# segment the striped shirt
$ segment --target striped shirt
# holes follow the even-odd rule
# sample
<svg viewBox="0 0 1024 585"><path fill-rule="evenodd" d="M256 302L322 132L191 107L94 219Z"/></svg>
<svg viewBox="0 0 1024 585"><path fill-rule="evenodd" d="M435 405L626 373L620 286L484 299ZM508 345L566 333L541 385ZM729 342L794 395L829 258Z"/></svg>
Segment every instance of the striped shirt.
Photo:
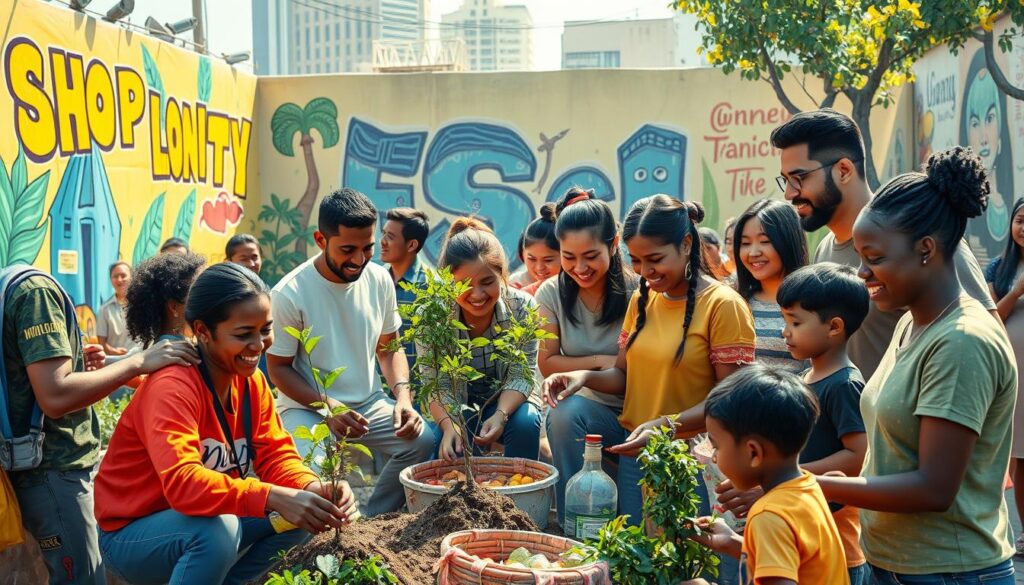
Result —
<svg viewBox="0 0 1024 585"><path fill-rule="evenodd" d="M808 361L794 360L787 348L782 332L785 322L779 305L773 302L764 302L752 297L748 301L754 320L756 338L755 343L755 357L757 361L772 366L777 366L789 371L796 373L809 367Z"/></svg>

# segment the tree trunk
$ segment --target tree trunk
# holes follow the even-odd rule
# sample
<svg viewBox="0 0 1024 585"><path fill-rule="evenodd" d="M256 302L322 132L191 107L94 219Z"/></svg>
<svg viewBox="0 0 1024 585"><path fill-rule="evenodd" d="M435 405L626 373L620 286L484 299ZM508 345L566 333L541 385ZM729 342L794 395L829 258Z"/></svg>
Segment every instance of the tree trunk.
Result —
<svg viewBox="0 0 1024 585"><path fill-rule="evenodd" d="M852 118L861 130L866 155L864 160L866 177L869 188L873 191L878 189L880 183L875 165L873 147L873 142L870 124L871 102L873 97L866 92L858 93L853 101Z"/></svg>
<svg viewBox="0 0 1024 585"><path fill-rule="evenodd" d="M312 212L317 199L320 184L312 149L313 139L310 134L303 134L300 141L303 152L307 175L307 186L296 207L300 214L300 229L304 230L310 225ZM296 250L305 256L307 252L307 240L303 237L298 237L296 241Z"/></svg>
<svg viewBox="0 0 1024 585"><path fill-rule="evenodd" d="M1013 85L1006 77L1000 65L996 60L994 48L994 33L990 29L977 38L982 41L986 60L986 66L993 80L999 89L1009 97L1018 100L1024 100L1024 88L1020 88Z"/></svg>

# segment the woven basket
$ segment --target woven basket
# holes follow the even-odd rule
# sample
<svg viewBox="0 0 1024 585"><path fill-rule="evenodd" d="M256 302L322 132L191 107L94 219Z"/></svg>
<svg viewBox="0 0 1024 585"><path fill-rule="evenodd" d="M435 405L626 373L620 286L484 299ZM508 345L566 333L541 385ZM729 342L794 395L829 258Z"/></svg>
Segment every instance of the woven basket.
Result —
<svg viewBox="0 0 1024 585"><path fill-rule="evenodd" d="M483 560L484 557L499 561L505 560L515 548L524 547L534 554L542 553L551 561L558 560L559 555L581 544L566 538L535 532L500 530L470 530L449 534L441 543L441 558L435 566L438 576L437 585L611 585L607 564L602 561L572 568L543 570L514 568Z"/></svg>
<svg viewBox="0 0 1024 585"><path fill-rule="evenodd" d="M493 488L486 488L511 497L518 507L529 515L540 528L545 528L549 521L549 515L554 496L554 488L558 478L558 471L553 466L531 459L500 457L473 457L472 462L474 474L498 473L510 476L516 474L528 474L535 478L535 482L527 485ZM400 474L399 479L405 489L407 502L410 512L416 513L426 508L449 490L445 485L435 486L423 482L428 479L439 479L450 471L464 471L463 460L450 461L436 460L422 463L405 468Z"/></svg>

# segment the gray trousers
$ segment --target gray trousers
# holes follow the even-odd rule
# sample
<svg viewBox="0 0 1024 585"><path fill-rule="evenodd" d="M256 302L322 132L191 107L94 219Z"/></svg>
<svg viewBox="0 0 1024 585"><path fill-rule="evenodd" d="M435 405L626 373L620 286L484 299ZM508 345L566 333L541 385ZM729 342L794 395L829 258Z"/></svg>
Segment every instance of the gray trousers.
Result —
<svg viewBox="0 0 1024 585"><path fill-rule="evenodd" d="M387 460L376 482L365 512L366 516L372 516L397 511L405 505L404 489L398 479L401 471L408 466L429 460L434 452L435 440L431 429L425 424L419 436L413 439L403 439L396 436L392 420L395 402L380 391L361 404L346 404L350 408L355 410L369 421L369 432L364 436L352 441L365 445L375 456L383 456ZM289 408L280 413L285 428L294 435L295 427L304 426L311 428L322 420L319 414L304 408ZM309 441L294 439L299 455L305 455L311 448Z"/></svg>
<svg viewBox="0 0 1024 585"><path fill-rule="evenodd" d="M105 585L106 577L98 545L98 533L94 513L93 484L90 469L65 471L39 470L12 473L10 477L20 506L24 528L37 540L49 573L49 584L84 584Z"/></svg>

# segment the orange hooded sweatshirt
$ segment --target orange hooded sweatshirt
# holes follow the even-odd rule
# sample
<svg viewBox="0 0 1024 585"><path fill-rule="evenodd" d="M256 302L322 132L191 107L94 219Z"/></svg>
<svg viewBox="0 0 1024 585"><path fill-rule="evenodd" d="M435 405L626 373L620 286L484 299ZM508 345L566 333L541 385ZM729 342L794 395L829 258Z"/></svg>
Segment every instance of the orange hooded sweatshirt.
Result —
<svg viewBox="0 0 1024 585"><path fill-rule="evenodd" d="M304 465L275 410L274 398L262 373L258 371L249 380L252 419L251 429L253 458L244 449L244 431L241 409L245 380L237 376L233 382L230 406L225 413L243 469L249 460L257 478L239 478L213 405L213 396L195 367L169 366L148 377L136 392L117 425L95 480L95 513L100 528L108 532L117 530L135 520L170 508L189 516L212 516L228 514L244 517L263 517L271 485L300 489L319 478Z"/></svg>

